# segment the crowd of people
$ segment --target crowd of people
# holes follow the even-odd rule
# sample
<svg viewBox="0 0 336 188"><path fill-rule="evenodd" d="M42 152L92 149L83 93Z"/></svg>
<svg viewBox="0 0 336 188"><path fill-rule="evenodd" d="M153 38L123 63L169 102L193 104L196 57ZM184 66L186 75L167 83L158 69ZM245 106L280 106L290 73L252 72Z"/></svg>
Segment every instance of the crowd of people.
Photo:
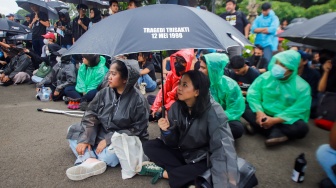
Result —
<svg viewBox="0 0 336 188"><path fill-rule="evenodd" d="M50 88L51 94L50 99L54 101L65 101L69 109L86 111L81 122L70 126L66 137L76 158L75 165L65 172L70 180L80 180L103 173L107 166L115 167L119 162L118 153L110 151L111 139L115 132L122 133L139 138L143 145L143 150L151 162L144 163L138 173L153 176L153 184L161 178L169 179L170 187L183 187L193 184L194 179L210 168L214 187L239 187L239 175L234 141L243 136L244 132L251 134L260 133L266 137L264 144L268 147L284 143L288 140L303 139L309 131L308 118L316 118L320 99L327 92L336 92L336 53L328 50L314 50L306 48L293 47L289 50L282 50L279 46L280 41L276 35L277 31L283 27L269 3L261 4L262 12L251 25L243 13L236 10L236 0L226 0L226 13L219 15L247 37L252 33L256 35L255 42L251 57L245 58L241 55L234 55L211 49L184 49L168 52L168 57L162 60L164 79L164 84L157 80L151 52L142 52L112 58L97 54L81 54L70 56L62 56L82 35L104 17L98 8L90 8L90 16L86 17L87 7L84 3L77 6L78 16L71 20L66 9L59 10L59 21L54 23L55 32L47 32L50 22L46 13L40 12L38 6L31 4L32 14L26 16L26 25L32 29L31 49L18 41L14 45L5 40L0 43L0 82L3 87L25 83L36 83L37 99L44 88ZM325 152L330 152L335 159L335 142L332 138L330 145L320 146L317 156L328 175L328 181L336 186L336 177L330 166L335 165L321 159ZM161 132L160 139L148 140L148 121L157 121ZM118 13L118 0L109 0L109 15ZM129 1L129 9L141 6L138 1ZM145 97L146 92L152 92L157 90L157 94L153 93ZM241 48L237 48L233 54L241 53Z"/></svg>

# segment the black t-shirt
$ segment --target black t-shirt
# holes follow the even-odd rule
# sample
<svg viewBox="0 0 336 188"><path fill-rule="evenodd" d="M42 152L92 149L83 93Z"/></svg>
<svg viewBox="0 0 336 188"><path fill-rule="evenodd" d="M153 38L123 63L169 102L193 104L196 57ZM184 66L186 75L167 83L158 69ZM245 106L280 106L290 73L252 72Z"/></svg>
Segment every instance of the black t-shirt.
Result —
<svg viewBox="0 0 336 188"><path fill-rule="evenodd" d="M259 58L259 60L256 59L254 55L252 55L252 56L246 59L248 63L249 66L254 66L258 69L265 69L267 70L268 65L267 58L266 60L263 56Z"/></svg>
<svg viewBox="0 0 336 188"><path fill-rule="evenodd" d="M304 70L301 76L310 86L311 88L312 98L316 100L317 100L318 96L318 89L317 91L319 81L321 76L320 77L320 73L317 70L309 68L307 65L304 68Z"/></svg>
<svg viewBox="0 0 336 188"><path fill-rule="evenodd" d="M30 22L24 21L22 25L29 26Z"/></svg>
<svg viewBox="0 0 336 188"><path fill-rule="evenodd" d="M155 69L154 64L150 61L146 61L146 63L142 66L142 70L143 69L147 68L151 71L147 74L153 79L151 80L156 81Z"/></svg>
<svg viewBox="0 0 336 188"><path fill-rule="evenodd" d="M246 17L243 12L237 11L233 12L235 13L230 13L226 12L220 15L220 17L221 17L227 21L244 35L245 35L244 29L249 22L246 18Z"/></svg>
<svg viewBox="0 0 336 188"><path fill-rule="evenodd" d="M33 24L32 29L32 37L33 41L35 39L43 39L43 37L42 35L46 34L46 27L42 24L39 22L41 21L37 21ZM44 12L39 12L38 14L38 18L42 21L48 21L48 15ZM35 16L35 13L32 13L30 19L33 20Z"/></svg>
<svg viewBox="0 0 336 188"><path fill-rule="evenodd" d="M78 16L73 20L72 31L72 36L75 40L75 41L83 35L83 34L87 31L83 29L83 27L78 24L78 20L81 19L82 23L88 28L90 21L90 19L89 18L85 16L84 18L79 18L79 16Z"/></svg>
<svg viewBox="0 0 336 188"><path fill-rule="evenodd" d="M259 71L253 68L249 67L249 68L246 74L244 75L238 75L236 74L232 71L230 75L231 78L237 82L242 91L247 91L250 86L253 82L259 75Z"/></svg>
<svg viewBox="0 0 336 188"><path fill-rule="evenodd" d="M334 63L333 66L329 73L327 81L326 92L332 92L336 93L336 68Z"/></svg>

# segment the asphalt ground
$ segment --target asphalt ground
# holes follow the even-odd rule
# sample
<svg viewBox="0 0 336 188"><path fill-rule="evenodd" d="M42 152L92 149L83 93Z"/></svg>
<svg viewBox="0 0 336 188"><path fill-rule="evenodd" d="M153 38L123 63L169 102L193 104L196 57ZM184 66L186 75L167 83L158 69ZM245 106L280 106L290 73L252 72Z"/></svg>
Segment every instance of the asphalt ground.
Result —
<svg viewBox="0 0 336 188"><path fill-rule="evenodd" d="M81 120L79 118L62 115L37 112L37 108L49 108L63 110L67 110L66 105L62 102L42 102L35 99L35 92L34 85L23 84L23 85L4 87L0 87L0 187L119 187L142 187L168 187L168 180L161 180L155 185L150 184L150 177L139 176L126 180L122 180L121 176L120 165L114 168L108 167L105 173L98 176L91 177L82 181L72 181L67 178L65 172L67 168L73 166L75 158L68 145L66 138L67 128L72 124ZM256 175L259 181L258 188L314 188L318 186L318 182L326 176L316 160L315 153L318 146L328 142L328 132L317 128L310 122L309 126L310 130L308 134L305 138L300 140L290 141L283 145L266 148L264 144L265 138L259 135L250 136L246 134L235 143L238 155L252 163L257 168ZM305 153L308 164L304 182L300 184L296 183L291 180L291 176L295 159L301 152ZM149 132L152 139L159 136L159 130L156 123L150 123Z"/></svg>

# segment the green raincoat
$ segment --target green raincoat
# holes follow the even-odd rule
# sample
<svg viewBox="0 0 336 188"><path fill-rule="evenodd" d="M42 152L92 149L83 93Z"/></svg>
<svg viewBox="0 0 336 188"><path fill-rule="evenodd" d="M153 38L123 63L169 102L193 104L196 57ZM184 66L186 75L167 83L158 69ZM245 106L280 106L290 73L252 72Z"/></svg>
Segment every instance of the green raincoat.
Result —
<svg viewBox="0 0 336 188"><path fill-rule="evenodd" d="M308 123L311 103L311 93L309 84L299 76L297 74L301 56L299 53L293 50L288 50L283 52L276 54L269 63L268 70L272 70L272 69L277 60L289 69L293 71L292 75L287 80L279 80L272 76L271 71L269 71L259 76L248 89L247 100L253 112L261 111L270 116L277 117L285 120L284 124L292 124L300 119Z"/></svg>
<svg viewBox="0 0 336 188"><path fill-rule="evenodd" d="M225 112L229 120L229 121L236 120L240 120L241 115L245 112L245 102L243 97L242 92L236 81L224 75L224 69L228 63L229 59L227 55L218 53L212 53L210 54L204 55L206 61L208 73L210 81L210 91L213 98L221 105Z"/></svg>
<svg viewBox="0 0 336 188"><path fill-rule="evenodd" d="M109 69L105 66L106 60L104 57L100 56L100 61L97 66L91 67L88 66L83 63L80 67L78 71L77 81L76 86L75 88L77 92L82 93L86 93L92 90L97 89L98 85L103 81L104 77L108 70Z"/></svg>

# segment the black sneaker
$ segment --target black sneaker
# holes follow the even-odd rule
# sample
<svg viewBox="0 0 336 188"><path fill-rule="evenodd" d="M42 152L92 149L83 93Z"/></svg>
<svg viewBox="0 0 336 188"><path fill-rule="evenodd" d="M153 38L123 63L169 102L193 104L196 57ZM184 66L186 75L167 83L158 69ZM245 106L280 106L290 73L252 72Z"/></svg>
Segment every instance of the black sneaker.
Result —
<svg viewBox="0 0 336 188"><path fill-rule="evenodd" d="M270 146L277 145L284 142L288 140L288 137L285 135L279 130L273 129L272 131L265 142L266 147L267 146Z"/></svg>

